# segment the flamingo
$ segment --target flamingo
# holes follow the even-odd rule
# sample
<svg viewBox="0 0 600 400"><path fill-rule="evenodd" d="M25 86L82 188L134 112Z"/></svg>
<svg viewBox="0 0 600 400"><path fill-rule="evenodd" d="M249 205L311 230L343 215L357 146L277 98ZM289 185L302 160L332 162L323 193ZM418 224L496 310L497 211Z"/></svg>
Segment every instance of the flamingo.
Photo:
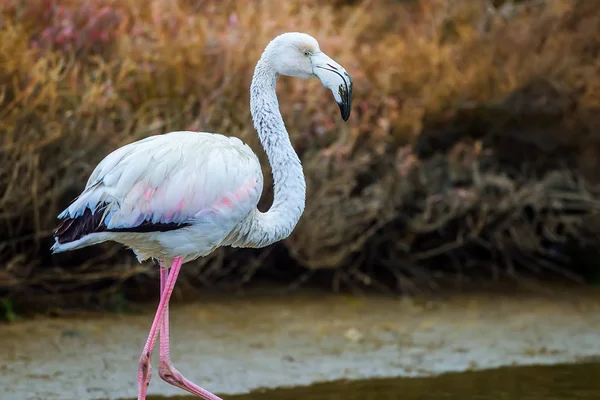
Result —
<svg viewBox="0 0 600 400"><path fill-rule="evenodd" d="M61 221L54 233L53 253L69 251L108 241L116 242L131 248L140 263L149 259L157 260L160 268L160 301L138 364L138 400L145 400L151 376L151 355L159 335L159 376L166 382L207 400L221 400L218 396L186 379L173 365L170 355L168 304L182 264L207 255L219 247L261 248L287 238L295 227L304 210L306 186L301 163L292 145L281 115L275 88L278 75L307 79L316 77L330 90L339 106L342 119L347 122L351 111L352 79L345 69L320 50L317 40L306 33L288 32L275 37L266 47L255 68L250 90L250 108L254 125L271 167L274 185L274 200L269 210L263 213L256 208L262 192L263 180L260 162L251 149L238 138L204 132L178 131L149 137L118 148L103 159L92 172L83 191L58 217Z"/></svg>

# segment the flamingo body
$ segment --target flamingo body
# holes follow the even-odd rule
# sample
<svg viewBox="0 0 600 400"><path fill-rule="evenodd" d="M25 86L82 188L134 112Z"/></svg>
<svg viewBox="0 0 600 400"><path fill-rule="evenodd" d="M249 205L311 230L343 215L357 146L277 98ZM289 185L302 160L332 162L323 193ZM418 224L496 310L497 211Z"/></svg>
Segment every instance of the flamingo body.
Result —
<svg viewBox="0 0 600 400"><path fill-rule="evenodd" d="M117 149L102 160L92 173L82 193L59 217L65 219L63 225L82 217L92 218L96 214L104 228L72 232L76 240L61 243L58 239L52 249L56 252L71 250L110 240L121 243L133 249L140 261L150 258L171 260L180 256L186 262L208 254L217 247L227 244L227 239L255 209L262 193L263 177L259 161L251 149L238 138L209 133L182 131L149 137Z"/></svg>

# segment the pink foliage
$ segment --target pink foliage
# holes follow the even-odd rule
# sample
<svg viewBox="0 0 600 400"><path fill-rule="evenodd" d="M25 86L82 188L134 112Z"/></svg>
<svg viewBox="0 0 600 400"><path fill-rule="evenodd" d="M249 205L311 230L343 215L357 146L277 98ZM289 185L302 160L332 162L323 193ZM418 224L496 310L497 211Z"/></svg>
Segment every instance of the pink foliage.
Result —
<svg viewBox="0 0 600 400"><path fill-rule="evenodd" d="M32 46L38 48L72 50L89 50L101 48L112 43L117 35L124 13L114 5L108 5L101 2L82 2L74 7L62 5L56 0L44 0L37 3L34 9L28 11L39 14L46 23L46 27L32 40Z"/></svg>

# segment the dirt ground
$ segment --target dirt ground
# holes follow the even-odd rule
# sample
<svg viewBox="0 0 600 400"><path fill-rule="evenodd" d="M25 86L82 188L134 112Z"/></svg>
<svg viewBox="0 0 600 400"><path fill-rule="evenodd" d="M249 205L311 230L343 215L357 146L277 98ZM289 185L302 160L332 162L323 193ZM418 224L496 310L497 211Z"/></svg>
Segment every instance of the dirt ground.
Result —
<svg viewBox="0 0 600 400"><path fill-rule="evenodd" d="M190 379L212 391L223 395L241 393L261 387L273 388L340 379L361 379L379 377L436 375L443 372L473 370L515 364L549 364L582 360L600 355L600 290L580 288L555 289L545 292L480 293L424 298L363 297L306 292L280 297L267 296L257 292L238 297L214 296L185 304L174 304L171 309L172 358L177 368ZM0 397L4 400L39 399L76 399L80 400L133 398L136 393L136 371L138 359L155 310L148 308L134 314L96 314L65 318L39 318L0 326ZM157 374L158 351L153 358L154 371L149 393L155 395L183 395L182 391L161 381Z"/></svg>

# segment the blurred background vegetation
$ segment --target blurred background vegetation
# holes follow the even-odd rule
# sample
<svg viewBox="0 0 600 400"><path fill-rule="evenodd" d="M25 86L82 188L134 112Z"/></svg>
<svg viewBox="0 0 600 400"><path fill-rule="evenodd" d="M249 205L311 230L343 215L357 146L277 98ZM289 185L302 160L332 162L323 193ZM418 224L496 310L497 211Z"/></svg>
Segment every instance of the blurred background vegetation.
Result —
<svg viewBox="0 0 600 400"><path fill-rule="evenodd" d="M281 78L277 86L283 115L305 168L308 186L307 210L291 238L263 250L224 249L184 267L182 289L200 287L233 290L262 277L296 287L312 279L336 290L416 291L451 286L463 287L489 279L547 278L557 276L585 282L599 282L598 236L600 125L600 9L590 0L475 1L447 0L307 0L279 1L147 0L3 0L0 4L0 291L4 304L29 304L39 298L47 305L65 305L65 297L99 304L116 293L145 298L158 295L157 268L150 263L139 265L131 253L112 243L52 257L49 251L57 215L80 192L95 165L113 149L146 136L176 130L212 131L240 137L257 151L265 168L265 188L261 208L268 209L271 199L270 172L252 126L249 111L249 86L255 64L268 41L284 31L304 31L316 37L324 50L343 65L354 78L354 108L349 123L343 123L331 95L316 82Z"/></svg>

